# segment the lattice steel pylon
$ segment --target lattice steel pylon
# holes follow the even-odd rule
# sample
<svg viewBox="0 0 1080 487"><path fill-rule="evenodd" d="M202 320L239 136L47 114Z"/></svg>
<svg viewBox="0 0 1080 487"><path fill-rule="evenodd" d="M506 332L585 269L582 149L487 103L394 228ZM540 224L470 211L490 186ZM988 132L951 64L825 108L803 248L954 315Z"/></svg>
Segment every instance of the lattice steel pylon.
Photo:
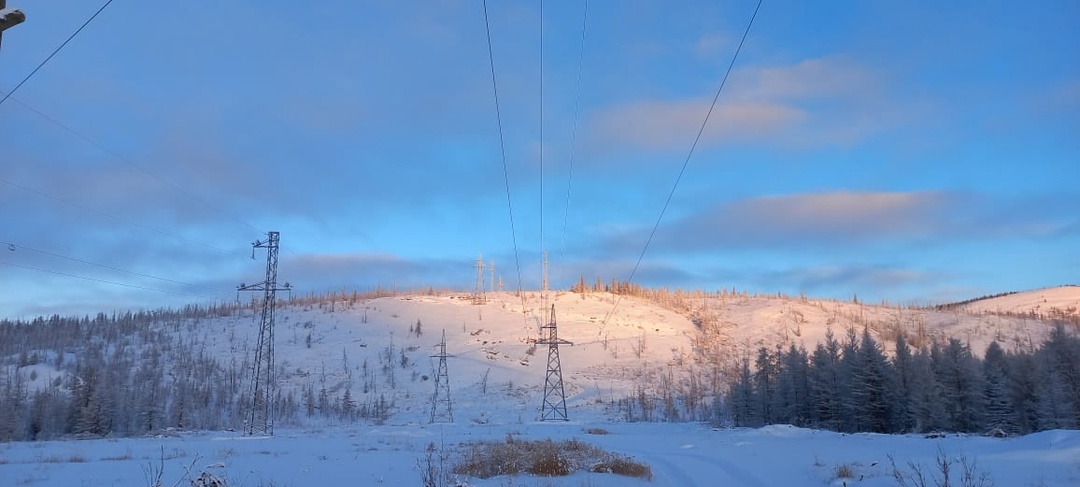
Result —
<svg viewBox="0 0 1080 487"><path fill-rule="evenodd" d="M246 433L250 435L259 435L272 436L274 422L273 405L276 389L276 379L274 373L274 320L277 291L291 291L291 286L286 282L282 288L277 288L277 275L279 240L279 232L270 231L266 240L257 240L252 245L252 256L254 260L254 248L267 248L266 274L264 282L250 285L241 284L236 290L241 291L264 291L258 339L252 370L252 405Z"/></svg>
<svg viewBox="0 0 1080 487"><path fill-rule="evenodd" d="M481 255L476 260L475 268L477 269L476 282L473 295L473 304L481 305L486 303L486 291L485 276L484 272L485 264Z"/></svg>
<svg viewBox="0 0 1080 487"><path fill-rule="evenodd" d="M535 343L549 345L548 362L541 409L540 421L557 420L568 421L565 397L565 392L558 346L562 344L572 345L571 342L558 338L554 308L552 304L550 312L550 321L541 327L541 339Z"/></svg>
<svg viewBox="0 0 1080 487"><path fill-rule="evenodd" d="M435 423L436 421L452 423L453 419L448 374L446 347L445 334L445 328L442 334L442 339L438 347L438 353L430 357L434 358L438 358L439 360L435 377L435 390L432 397L432 406L430 423Z"/></svg>

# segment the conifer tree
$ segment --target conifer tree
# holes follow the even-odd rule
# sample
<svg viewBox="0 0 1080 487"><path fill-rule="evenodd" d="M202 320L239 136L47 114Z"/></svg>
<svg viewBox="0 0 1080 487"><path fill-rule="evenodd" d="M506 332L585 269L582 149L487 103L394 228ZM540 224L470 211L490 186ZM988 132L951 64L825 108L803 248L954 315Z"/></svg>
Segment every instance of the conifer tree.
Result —
<svg viewBox="0 0 1080 487"><path fill-rule="evenodd" d="M893 373L890 382L890 401L892 405L892 426L891 431L902 433L912 431L915 425L915 414L912 407L912 399L915 386L913 379L912 353L905 337L901 332L896 340L892 364Z"/></svg>
<svg viewBox="0 0 1080 487"><path fill-rule="evenodd" d="M889 384L889 372L887 362L877 343L873 339L870 334L868 328L864 328L862 335L857 357L857 367L853 373L852 395L854 402L856 427L857 431L868 431L882 433L889 432L891 424L891 411L887 388Z"/></svg>
<svg viewBox="0 0 1080 487"><path fill-rule="evenodd" d="M999 430L1009 433L1016 433L1017 429L1013 421L1013 406L1011 402L1008 387L1009 382L1008 373L1008 363L1004 351L998 343L995 341L990 343L984 355L983 362L984 399L986 405L985 422L985 428L992 430Z"/></svg>

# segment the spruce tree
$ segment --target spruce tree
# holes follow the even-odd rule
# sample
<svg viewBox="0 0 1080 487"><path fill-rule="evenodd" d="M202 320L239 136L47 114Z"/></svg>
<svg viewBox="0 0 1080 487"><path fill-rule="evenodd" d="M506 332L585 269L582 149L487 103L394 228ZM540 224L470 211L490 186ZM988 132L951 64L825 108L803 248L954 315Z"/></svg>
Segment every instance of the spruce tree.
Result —
<svg viewBox="0 0 1080 487"><path fill-rule="evenodd" d="M889 374L888 365L884 355L877 344L870 335L868 328L864 328L857 354L857 366L853 375L852 393L857 431L868 431L882 433L889 432L891 424L891 410L887 391Z"/></svg>
<svg viewBox="0 0 1080 487"><path fill-rule="evenodd" d="M1007 433L1016 433L1017 429L1014 423L1014 407L1010 400L1008 370L1008 364L1005 353L999 344L995 340L988 347L984 355L983 362L984 400L986 405L985 426L991 430L1000 430Z"/></svg>
<svg viewBox="0 0 1080 487"><path fill-rule="evenodd" d="M902 332L896 339L894 355L892 361L892 372L889 390L889 395L893 410L891 431L903 433L914 430L916 416L912 406L914 389L912 363L912 352Z"/></svg>

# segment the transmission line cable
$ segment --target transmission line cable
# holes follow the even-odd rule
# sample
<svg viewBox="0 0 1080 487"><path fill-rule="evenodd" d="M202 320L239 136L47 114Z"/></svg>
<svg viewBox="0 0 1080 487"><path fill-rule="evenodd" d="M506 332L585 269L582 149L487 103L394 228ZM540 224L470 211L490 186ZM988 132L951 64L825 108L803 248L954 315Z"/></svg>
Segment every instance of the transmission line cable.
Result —
<svg viewBox="0 0 1080 487"><path fill-rule="evenodd" d="M236 215L212 204L180 186L169 181L158 175L151 172L140 165L108 148L94 139L74 129L68 125L17 98L12 98L12 100L40 117L65 131L86 142L107 154L179 193L184 195L214 211L236 221L259 234L265 233Z"/></svg>
<svg viewBox="0 0 1080 487"><path fill-rule="evenodd" d="M539 136L540 143L539 154L540 179L539 184L540 191L539 198L539 232L541 273L545 273L544 216L544 1L540 0L539 25ZM542 288L541 293L542 298L541 309L546 310L547 304L544 300L547 290ZM547 275L541 274L542 286L546 284Z"/></svg>
<svg viewBox="0 0 1080 487"><path fill-rule="evenodd" d="M233 300L210 296L165 290L101 279L62 272L49 270L36 267L13 263L0 261L0 265L4 265L14 267L83 280L114 285L131 288L161 293L181 296L194 297L229 302Z"/></svg>
<svg viewBox="0 0 1080 487"><path fill-rule="evenodd" d="M60 51L98 16L103 10L111 4L113 0L106 0L103 5L63 42L28 74L9 92L0 100L0 106L16 91L22 86Z"/></svg>
<svg viewBox="0 0 1080 487"><path fill-rule="evenodd" d="M224 253L242 255L247 258L247 254L233 250L228 250L207 243L194 240L163 230L122 218L100 210L81 205L75 203L23 185L0 177L0 182L10 185L28 192L30 192L79 209L107 217L117 221L189 243L201 246Z"/></svg>
<svg viewBox="0 0 1080 487"><path fill-rule="evenodd" d="M579 53L577 77L575 95L575 105L572 126L571 141L569 163L568 180L564 210L564 218L562 230L562 249L561 253L565 254L566 246L566 236L573 178L573 172L576 148L576 136L580 106L582 73L583 69L583 57L586 37L586 33L588 16L588 0L584 0L584 5L581 40L580 44Z"/></svg>
<svg viewBox="0 0 1080 487"><path fill-rule="evenodd" d="M483 5L485 28L489 61L499 137L500 150L508 208L518 285L517 290L521 300L523 317L526 311L524 294L522 288L521 268L514 221L506 155L504 131L499 103L496 74L493 54L489 16L487 4L487 0L482 0Z"/></svg>
<svg viewBox="0 0 1080 487"><path fill-rule="evenodd" d="M656 221L628 279L627 284L632 283L635 275L638 270L651 242L654 237L667 209L684 174L695 150L701 138L722 91L728 79L762 4L763 0L759 0L745 29L738 45L716 91L709 108L704 118L679 172ZM622 298L622 294L619 294L612 309L604 319L605 325L614 313Z"/></svg>
<svg viewBox="0 0 1080 487"><path fill-rule="evenodd" d="M230 292L232 291L223 290L177 280L128 270L121 268L77 258L63 255L49 251L3 241L0 241L0 245L4 245L13 251L19 249L26 250L50 256L84 264L120 272L136 276L177 284L203 289L216 292Z"/></svg>

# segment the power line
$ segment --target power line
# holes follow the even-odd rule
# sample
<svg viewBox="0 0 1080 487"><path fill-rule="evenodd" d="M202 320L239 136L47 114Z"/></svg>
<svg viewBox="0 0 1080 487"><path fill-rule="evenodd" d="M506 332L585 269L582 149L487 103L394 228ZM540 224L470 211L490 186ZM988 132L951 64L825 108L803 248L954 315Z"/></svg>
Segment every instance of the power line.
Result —
<svg viewBox="0 0 1080 487"><path fill-rule="evenodd" d="M3 241L0 241L0 245L7 245L11 251L18 249L27 250L45 255L93 266L120 272L136 276L177 284L204 289L216 292L230 292L223 290L163 277L127 270L112 266L63 255L56 253Z"/></svg>
<svg viewBox="0 0 1080 487"><path fill-rule="evenodd" d="M12 98L13 101L67 132L79 138L107 154L152 178L164 185L219 213L228 217L260 234L263 232L238 216L219 207L214 205L177 185L153 173L129 159L109 149L94 139L76 130L47 114L17 98Z"/></svg>
<svg viewBox="0 0 1080 487"><path fill-rule="evenodd" d="M686 157L656 221L628 279L628 283L633 282L634 277L655 234L665 214L695 150L701 138L722 91L728 79L762 4L763 0L759 0L745 29L738 45L717 89L711 104L708 110ZM612 316L622 298L621 293L616 300L612 309L604 320L604 324Z"/></svg>
<svg viewBox="0 0 1080 487"><path fill-rule="evenodd" d="M539 137L540 141L539 154L540 177L539 184L540 191L539 200L539 235L541 262L541 270L546 264L544 238L544 1L540 0L539 25ZM541 310L546 309L546 287L541 290ZM542 277L542 281L546 283L546 273Z"/></svg>
<svg viewBox="0 0 1080 487"><path fill-rule="evenodd" d="M242 255L248 257L244 253L225 249L206 243L194 240L153 227L125 219L97 209L87 207L14 182L0 178L0 182L10 185L23 190L29 192L69 205L82 210L94 213L137 227L189 243L202 246L211 249L224 253Z"/></svg>
<svg viewBox="0 0 1080 487"><path fill-rule="evenodd" d="M233 300L209 296L165 290L124 283L97 278L90 277L49 270L15 263L0 261L0 265L4 265L67 277L89 281L108 284L149 291L167 294L190 297L196 297L228 302Z"/></svg>
<svg viewBox="0 0 1080 487"><path fill-rule="evenodd" d="M22 86L60 51L107 7L111 4L113 0L106 0L104 4L62 43L25 77L9 92L0 100L0 106L16 91Z"/></svg>
<svg viewBox="0 0 1080 487"><path fill-rule="evenodd" d="M521 270L512 206L505 147L505 140L498 95L496 73L494 63L489 17L488 13L487 0L483 0L484 18L490 69L491 75L499 137L500 149L508 207L518 284L517 290L522 303L523 315L525 311L525 300L522 288Z"/></svg>
<svg viewBox="0 0 1080 487"><path fill-rule="evenodd" d="M572 125L571 142L569 161L568 181L564 211L564 219L562 231L562 253L565 253L568 216L573 178L573 171L576 148L576 136L580 106L581 85L583 66L583 57L586 37L588 5L588 0L585 0L584 5L581 40L579 54L577 78L575 94L575 105Z"/></svg>

